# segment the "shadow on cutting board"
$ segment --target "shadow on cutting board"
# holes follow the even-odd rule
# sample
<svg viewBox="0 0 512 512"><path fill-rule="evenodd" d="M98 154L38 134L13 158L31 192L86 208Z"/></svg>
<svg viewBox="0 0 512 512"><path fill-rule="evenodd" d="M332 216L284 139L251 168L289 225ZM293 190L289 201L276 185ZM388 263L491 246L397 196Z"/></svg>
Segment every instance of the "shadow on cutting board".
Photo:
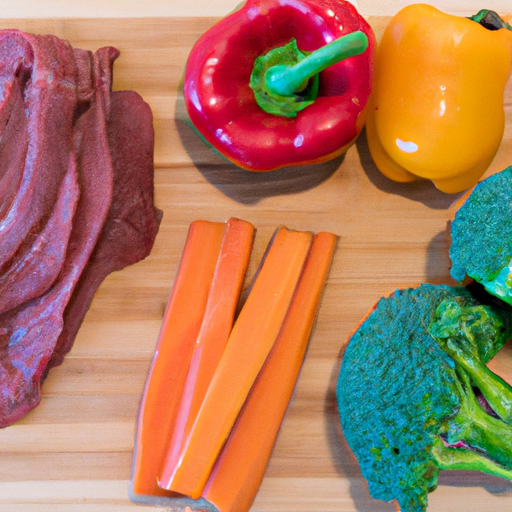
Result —
<svg viewBox="0 0 512 512"><path fill-rule="evenodd" d="M450 276L451 262L449 256L449 241L448 234L444 231L442 231L432 238L427 248L425 275L426 275L426 282L434 284L458 285Z"/></svg>
<svg viewBox="0 0 512 512"><path fill-rule="evenodd" d="M249 205L254 204L267 197L299 193L312 189L329 178L338 168L344 159L344 155L324 163L308 165L286 167L269 172L253 172L242 169L229 161L205 144L194 130L188 116L182 95L178 94L176 102L175 123L182 143L193 163L205 178L209 182L228 197L240 203Z"/></svg>

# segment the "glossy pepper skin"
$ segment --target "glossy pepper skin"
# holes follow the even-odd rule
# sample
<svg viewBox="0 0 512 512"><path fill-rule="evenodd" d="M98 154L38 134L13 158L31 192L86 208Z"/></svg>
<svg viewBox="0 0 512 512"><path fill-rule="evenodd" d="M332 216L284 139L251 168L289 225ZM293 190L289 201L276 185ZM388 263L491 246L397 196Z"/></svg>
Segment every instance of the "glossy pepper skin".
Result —
<svg viewBox="0 0 512 512"><path fill-rule="evenodd" d="M200 38L190 53L185 71L183 92L187 111L195 128L206 142L239 167L254 171L267 171L286 166L327 161L343 153L355 140L361 131L365 121L365 109L371 89L374 46L374 36L371 28L350 3L340 0L247 0L242 6L215 25ZM362 31L367 35L368 45L366 51L329 67L320 73L318 96L313 103L297 113L296 117L286 117L267 113L256 103L255 96L249 84L255 60L275 48L286 45L296 38L298 48L304 52L311 52L342 36L355 31Z"/></svg>
<svg viewBox="0 0 512 512"><path fill-rule="evenodd" d="M405 182L423 178L432 180L439 190L448 193L456 193L473 186L487 169L496 153L503 135L505 119L503 104L504 89L510 73L512 54L512 32L505 28L490 30L473 20L444 13L429 5L413 4L401 10L391 21L384 33L376 54L373 91L367 119L366 131L370 152L377 167L386 176L394 181Z"/></svg>

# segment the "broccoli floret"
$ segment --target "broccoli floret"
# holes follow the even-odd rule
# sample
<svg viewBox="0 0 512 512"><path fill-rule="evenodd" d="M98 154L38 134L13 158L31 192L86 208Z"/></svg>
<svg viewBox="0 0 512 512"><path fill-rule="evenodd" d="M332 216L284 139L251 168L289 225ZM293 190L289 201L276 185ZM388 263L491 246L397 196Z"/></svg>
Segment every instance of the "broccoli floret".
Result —
<svg viewBox="0 0 512 512"><path fill-rule="evenodd" d="M511 330L507 326L507 318L510 314L510 309L501 310L477 304L473 298L460 296L444 300L437 306L433 320L429 328L431 334L439 341L445 339L457 340L475 357L485 363L491 360L494 356L508 340ZM441 343L442 349L446 348Z"/></svg>
<svg viewBox="0 0 512 512"><path fill-rule="evenodd" d="M510 336L510 321L502 321L503 315L510 315L510 311L496 313L490 307L478 305L468 289L461 287L423 285L419 288L397 291L390 297L380 300L375 309L351 337L344 352L337 385L337 397L341 423L347 441L357 459L373 498L389 501L395 499L403 512L418 512L426 510L428 493L436 489L439 469L472 469L512 479L512 427L508 421L499 417L492 399L486 399L493 409L488 412L483 409L473 389L476 385L475 377L465 369L455 352L460 351L470 363L478 360L484 366ZM492 380L486 372L485 382Z"/></svg>

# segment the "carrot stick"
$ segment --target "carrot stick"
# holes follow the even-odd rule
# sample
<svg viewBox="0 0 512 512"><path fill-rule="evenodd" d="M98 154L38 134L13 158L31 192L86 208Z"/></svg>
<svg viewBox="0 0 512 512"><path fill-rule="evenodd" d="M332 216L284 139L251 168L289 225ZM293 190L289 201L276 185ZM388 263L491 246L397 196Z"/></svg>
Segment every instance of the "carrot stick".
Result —
<svg viewBox="0 0 512 512"><path fill-rule="evenodd" d="M169 445L164 460L179 456L175 452L181 445L191 429L229 337L232 328L241 290L248 265L254 236L254 228L250 223L233 218L228 220L203 319L183 391L179 410Z"/></svg>
<svg viewBox="0 0 512 512"><path fill-rule="evenodd" d="M159 486L196 499L200 497L216 459L257 376L274 343L287 311L312 241L312 234L278 228L253 286L234 326L223 354L192 429L181 449L176 451L179 456L167 460L159 479Z"/></svg>
<svg viewBox="0 0 512 512"><path fill-rule="evenodd" d="M315 237L296 291L278 337L248 397L208 480L203 496L221 512L245 512L249 510L261 483L276 438L305 356L306 350L320 303L323 290L336 244L336 236L330 233L319 233Z"/></svg>
<svg viewBox="0 0 512 512"><path fill-rule="evenodd" d="M215 268L219 253L225 227L225 223L216 223L204 221L196 221L191 224L175 281L164 316L155 353L148 376L142 398L138 417L130 491L133 495L166 496L170 494L157 486L157 474L161 466L170 433L176 417L184 383L203 317Z"/></svg>

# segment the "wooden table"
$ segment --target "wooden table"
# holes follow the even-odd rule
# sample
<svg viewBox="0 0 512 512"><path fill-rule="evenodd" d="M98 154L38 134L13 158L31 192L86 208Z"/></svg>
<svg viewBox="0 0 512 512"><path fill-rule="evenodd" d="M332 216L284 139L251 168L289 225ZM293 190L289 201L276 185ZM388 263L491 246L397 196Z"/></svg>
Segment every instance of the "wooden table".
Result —
<svg viewBox="0 0 512 512"><path fill-rule="evenodd" d="M430 183L394 184L381 176L370 159L364 134L344 157L293 174L285 170L261 175L243 172L215 157L184 124L184 105L177 92L182 69L194 40L237 2L218 0L203 8L204 0L134 2L130 0L69 2L21 0L2 6L0 25L40 33L53 33L68 40L75 46L92 50L102 45L115 45L122 53L115 65L114 89L136 89L154 110L156 137L156 203L165 213L152 255L143 262L110 276L99 289L74 346L63 364L53 370L44 384L41 405L18 422L0 432L0 511L124 512L150 509L130 503L127 496L136 412L188 226L194 219L223 220L233 215L256 225L255 262L260 257L274 228L281 223L295 229L335 232L340 238L308 356L252 512L372 512L396 510L394 505L373 501L341 435L335 407L334 392L339 352L352 328L375 300L397 288L423 282L450 283L444 231L450 205L458 198L440 193ZM429 512L484 512L512 509L512 484L479 474L444 472L439 487L430 497ZM406 2L359 0L359 8L380 35L388 19ZM488 172L497 172L512 163L512 82L506 92L507 129L501 147ZM469 14L481 7L478 0L440 0L434 3L450 12ZM512 348L509 344L492 364L493 369L512 381ZM496 0L485 6L504 12L511 0Z"/></svg>

